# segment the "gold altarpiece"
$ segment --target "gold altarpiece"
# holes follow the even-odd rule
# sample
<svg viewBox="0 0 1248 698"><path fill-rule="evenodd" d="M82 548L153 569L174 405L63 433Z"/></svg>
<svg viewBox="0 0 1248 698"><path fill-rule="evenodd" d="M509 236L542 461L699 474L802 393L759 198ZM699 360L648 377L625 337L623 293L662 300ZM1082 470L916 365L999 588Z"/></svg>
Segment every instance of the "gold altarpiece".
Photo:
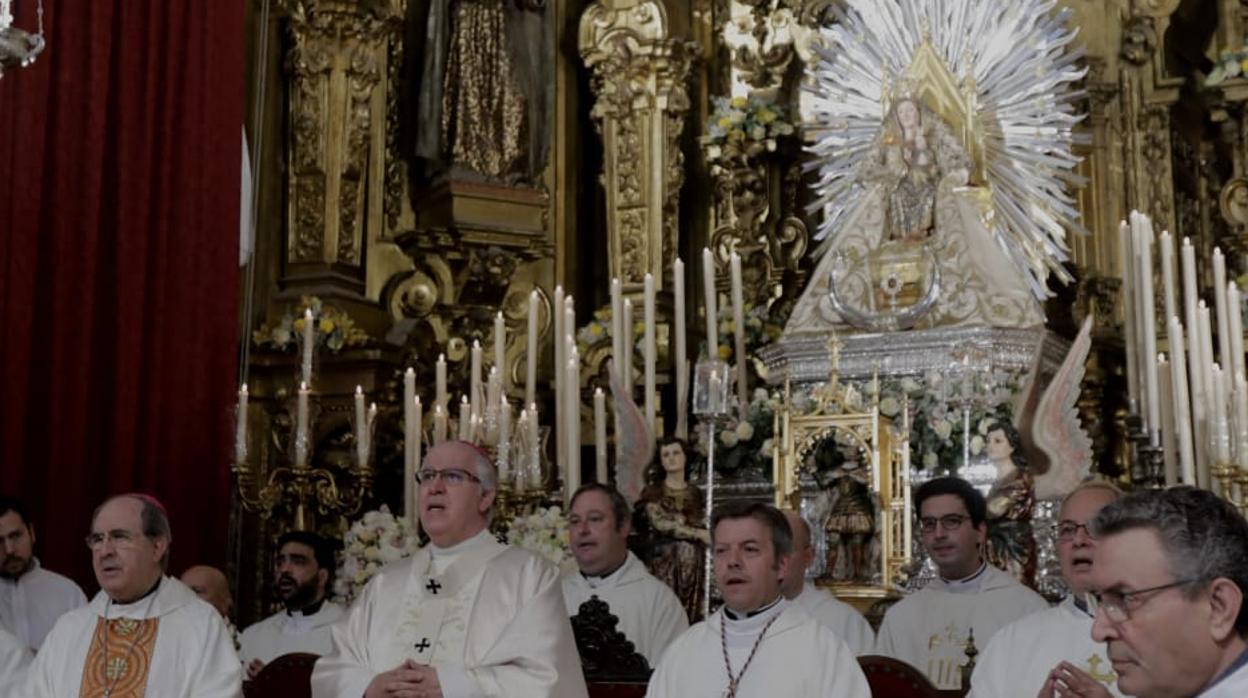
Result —
<svg viewBox="0 0 1248 698"><path fill-rule="evenodd" d="M413 155L423 58L436 47L426 33L431 7L457 12L458 0L254 0L249 3L251 110L248 136L257 164L256 250L250 266L243 334L280 315L302 295L316 295L343 308L371 338L370 346L317 357L322 418L314 435L322 459L345 460L349 392L359 383L381 405L372 496L364 505L402 502L398 392L400 367L417 365L422 394L432 387L432 361L446 353L453 395L466 384L468 346L489 341L494 311L503 311L509 335L504 369L509 393L522 385L523 334L529 291L538 290L544 382L548 379L552 295L557 283L578 296L579 324L606 301L607 279L618 274L636 294L647 271L667 290L672 258L713 247L718 285L726 290L728 253L743 254L747 297L756 303L791 304L810 274L808 195L797 146L724 152L711 163L699 142L715 95L756 94L796 107L816 27L832 20L833 0L556 0L518 4L547 25L553 44L548 73L538 76L554 92L543 128L549 141L544 167L535 179L435 176ZM1084 187L1077 196L1089 236L1072 239L1074 283L1046 309L1049 327L1070 333L1085 315L1096 316L1095 342L1079 407L1105 473L1128 469L1122 389L1117 222L1133 207L1151 214L1159 226L1192 238L1204 260L1215 244L1232 251L1232 273L1246 272L1248 213L1234 194L1248 191L1248 78L1234 77L1213 88L1202 85L1209 61L1242 45L1245 8L1236 0L1218 0L1215 19L1178 0L1063 0L1075 11L1086 53ZM257 350L247 358L255 399L251 419L261 473L281 460L295 360ZM239 580L240 622L258 615L266 582L267 544L288 521L258 519L235 509L232 570ZM583 373L583 395L602 384L600 352ZM660 348L660 387L669 383L668 351ZM660 324L670 319L670 296L660 296ZM1199 269L1202 286L1212 284L1211 271Z"/></svg>

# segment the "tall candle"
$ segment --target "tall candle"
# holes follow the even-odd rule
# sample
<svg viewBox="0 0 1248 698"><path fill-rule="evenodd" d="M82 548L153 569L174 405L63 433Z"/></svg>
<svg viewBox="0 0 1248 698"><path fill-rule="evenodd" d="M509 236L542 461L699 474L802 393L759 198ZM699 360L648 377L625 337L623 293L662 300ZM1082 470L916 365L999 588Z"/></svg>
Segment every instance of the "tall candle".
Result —
<svg viewBox="0 0 1248 698"><path fill-rule="evenodd" d="M1153 280L1151 223L1147 217L1139 213L1134 213L1138 261L1138 268L1140 284L1140 313L1136 315L1142 320L1145 361L1140 362L1140 366L1143 370L1146 395L1146 417L1151 443L1157 445L1160 421L1159 388L1156 360L1156 324L1155 320L1156 308Z"/></svg>
<svg viewBox="0 0 1248 698"><path fill-rule="evenodd" d="M503 314L500 310L496 315L494 323L494 364L499 374L500 388L505 388L506 383L505 364L506 328Z"/></svg>
<svg viewBox="0 0 1248 698"><path fill-rule="evenodd" d="M661 428L656 427L656 337L656 320L654 276L648 272L644 278L643 312L644 330L643 340L644 376L644 412L647 428L657 436L661 436Z"/></svg>
<svg viewBox="0 0 1248 698"><path fill-rule="evenodd" d="M1236 422L1235 432L1236 440L1236 462L1241 467L1248 467L1248 384L1243 373L1236 375L1234 395Z"/></svg>
<svg viewBox="0 0 1248 698"><path fill-rule="evenodd" d="M414 475L418 462L420 419L415 410L418 403L415 393L415 369L409 366L404 373L404 386L402 396L404 412L404 470L406 487L410 487L412 480L407 478Z"/></svg>
<svg viewBox="0 0 1248 698"><path fill-rule="evenodd" d="M1212 373L1214 384L1214 440L1214 451L1217 465L1229 464L1230 458L1228 418L1227 417L1227 384L1226 377L1218 364L1212 366ZM1212 483L1208 483L1207 487L1212 487Z"/></svg>
<svg viewBox="0 0 1248 698"><path fill-rule="evenodd" d="M446 409L440 404L435 404L434 408L433 427L433 445L437 445L445 441L447 437L448 427L448 417Z"/></svg>
<svg viewBox="0 0 1248 698"><path fill-rule="evenodd" d="M361 469L365 469L368 459L367 411L362 386L357 385L354 395L356 452L357 466Z"/></svg>
<svg viewBox="0 0 1248 698"><path fill-rule="evenodd" d="M747 417L749 402L749 397L747 380L748 366L748 357L746 352L743 292L741 261L740 255L733 251L730 258L734 332L735 344L734 355L736 367L739 420L744 422Z"/></svg>
<svg viewBox="0 0 1248 698"><path fill-rule="evenodd" d="M689 382L687 360L685 304L685 265L679 257L673 262L674 327L673 331L675 348L674 371L676 386L676 424L675 435L679 438L687 440L688 382Z"/></svg>
<svg viewBox="0 0 1248 698"><path fill-rule="evenodd" d="M704 299L706 318L706 340L708 355L708 359L718 359L717 312L717 301L715 287L715 267L712 253L709 248L704 248L702 253L704 290Z"/></svg>
<svg viewBox="0 0 1248 698"><path fill-rule="evenodd" d="M1176 313L1177 305L1175 278L1173 236L1167 231L1163 231L1159 237L1160 259L1163 285L1165 318L1173 317Z"/></svg>
<svg viewBox="0 0 1248 698"><path fill-rule="evenodd" d="M511 403L506 401L508 396L504 395L499 398L497 410L498 430L498 477L498 482L506 482L511 479Z"/></svg>
<svg viewBox="0 0 1248 698"><path fill-rule="evenodd" d="M311 308L306 308L304 316L304 323L302 335L303 339L302 353L301 382L310 385L312 381L312 365L315 340L315 321Z"/></svg>
<svg viewBox="0 0 1248 698"><path fill-rule="evenodd" d="M1203 397L1202 381L1203 375L1200 369L1201 353L1195 350L1199 338L1198 325L1198 306L1199 296L1196 284L1195 267L1195 250L1189 238L1185 237L1180 250L1180 257L1182 272L1184 311L1184 325L1187 329L1190 390L1194 419L1203 417Z"/></svg>
<svg viewBox="0 0 1248 698"><path fill-rule="evenodd" d="M494 432L486 436L487 440L498 437L497 426L500 396L502 396L502 386L498 367L492 366L486 383L486 395L483 419Z"/></svg>
<svg viewBox="0 0 1248 698"><path fill-rule="evenodd" d="M471 441L471 418L472 417L471 406L468 396L464 395L461 399L459 410L458 439L466 441Z"/></svg>
<svg viewBox="0 0 1248 698"><path fill-rule="evenodd" d="M617 370L622 366L623 340L623 301L621 281L617 278L613 278L611 284L611 326L610 331L612 339L612 354Z"/></svg>
<svg viewBox="0 0 1248 698"><path fill-rule="evenodd" d="M631 299L626 298L623 302L622 362L621 375L625 389L631 398L634 386L632 364L635 342L634 338L633 305Z"/></svg>
<svg viewBox="0 0 1248 698"><path fill-rule="evenodd" d="M435 375L436 387L435 398L436 406L441 406L444 411L449 411L449 407L447 387L447 366L444 354L440 353L435 365Z"/></svg>
<svg viewBox="0 0 1248 698"><path fill-rule="evenodd" d="M1203 300L1198 302L1197 314L1198 328L1198 347L1200 354L1199 369L1201 373L1201 382L1204 393L1198 401L1194 395L1193 402L1202 406L1204 417L1203 423L1197 425L1196 434L1197 452L1197 487L1209 488L1210 462L1217 453L1209 449L1216 434L1216 418L1214 403L1216 399L1216 387L1213 381L1212 367L1214 363L1212 348L1210 312Z"/></svg>
<svg viewBox="0 0 1248 698"><path fill-rule="evenodd" d="M555 418L551 428L555 435L555 458L560 467L565 463L566 438L560 435L565 423L566 401L564 392L566 381L566 336L564 328L565 317L564 308L564 292L561 285L556 285L553 308L554 330L553 338L555 363L553 369Z"/></svg>
<svg viewBox="0 0 1248 698"><path fill-rule="evenodd" d="M1219 247L1215 247L1212 256L1214 283L1214 303L1218 337L1218 363L1229 371L1231 370L1231 350L1228 312L1226 298L1224 291L1227 287L1225 260L1224 256Z"/></svg>
<svg viewBox="0 0 1248 698"><path fill-rule="evenodd" d="M530 293L529 300L527 324L525 404L529 404L535 400L537 364L538 315L539 311L539 293L535 290Z"/></svg>
<svg viewBox="0 0 1248 698"><path fill-rule="evenodd" d="M1172 373L1169 362L1164 353L1158 355L1157 359L1161 400L1161 429L1164 433L1161 445L1163 449L1163 466L1164 480L1167 487L1177 484L1178 476L1178 464L1176 454L1176 439L1173 430L1175 424L1174 411L1175 402L1173 398Z"/></svg>
<svg viewBox="0 0 1248 698"><path fill-rule="evenodd" d="M409 406L414 419L415 427L408 437L412 454L412 458L405 461L404 480L405 506L404 512L410 526L419 526L419 489L415 483L415 474L418 470L421 458L423 433L421 428L423 407L419 396L414 396L412 400L405 405L405 412Z"/></svg>
<svg viewBox="0 0 1248 698"><path fill-rule="evenodd" d="M1184 330L1177 316L1169 319L1169 333L1172 352L1171 372L1174 400L1174 430L1177 436L1180 475L1183 484L1195 484L1191 405L1184 352Z"/></svg>
<svg viewBox="0 0 1248 698"><path fill-rule="evenodd" d="M1230 370L1236 375L1243 374L1248 375L1248 371L1245 370L1245 355L1244 350L1241 299L1241 295L1236 282L1232 281L1227 284L1226 291L1228 311L1228 318L1231 352Z"/></svg>
<svg viewBox="0 0 1248 698"><path fill-rule="evenodd" d="M241 464L247 462L247 419L249 396L247 384L243 384L238 391L236 414L235 455L235 464Z"/></svg>
<svg viewBox="0 0 1248 698"><path fill-rule="evenodd" d="M596 466L595 470L597 482L607 484L608 479L607 439L605 395L600 387L595 389L594 398L594 417Z"/></svg>
<svg viewBox="0 0 1248 698"><path fill-rule="evenodd" d="M301 382L297 396L295 447L295 466L300 468L308 466L307 460L309 448L309 391L307 382Z"/></svg>
<svg viewBox="0 0 1248 698"><path fill-rule="evenodd" d="M564 500L565 510L570 504L570 497L580 485L580 468L579 457L580 453L579 412L579 358L574 347L570 354L566 368L566 420L565 428L566 448L566 459L564 473Z"/></svg>
<svg viewBox="0 0 1248 698"><path fill-rule="evenodd" d="M1134 411L1138 405L1140 376L1136 353L1138 344L1142 344L1142 334L1137 327L1136 319L1135 272L1136 268L1130 229L1126 221L1121 221L1119 228L1119 258L1122 282L1121 291L1121 302L1123 310L1128 397L1128 405L1130 410Z"/></svg>
<svg viewBox="0 0 1248 698"><path fill-rule="evenodd" d="M470 414L477 416L483 415L483 389L482 374L483 352L479 340L474 340L471 350L470 379L470 390L469 394Z"/></svg>
<svg viewBox="0 0 1248 698"><path fill-rule="evenodd" d="M525 491L527 484L526 474L530 451L529 440L529 411L522 407L516 422L516 457L513 477L514 481L513 488L518 492Z"/></svg>

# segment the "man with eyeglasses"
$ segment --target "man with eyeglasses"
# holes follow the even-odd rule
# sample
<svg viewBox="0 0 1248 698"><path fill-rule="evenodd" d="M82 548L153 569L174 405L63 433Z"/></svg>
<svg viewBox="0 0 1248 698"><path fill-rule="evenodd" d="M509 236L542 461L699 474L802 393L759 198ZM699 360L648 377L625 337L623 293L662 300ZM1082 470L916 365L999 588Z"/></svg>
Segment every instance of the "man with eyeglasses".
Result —
<svg viewBox="0 0 1248 698"><path fill-rule="evenodd" d="M420 522L431 542L413 556L383 568L369 581L349 612L331 631L333 650L317 662L312 676L312 694L318 698L402 696L458 698L514 696L560 698L585 698L586 690L556 567L526 550L500 544L488 529L496 492L496 471L486 452L466 441L445 441L430 450L418 474Z"/></svg>
<svg viewBox="0 0 1248 698"><path fill-rule="evenodd" d="M129 494L110 498L96 510L87 541L100 591L87 606L67 613L57 622L27 673L23 686L8 696L159 696L163 698L236 698L241 696L242 668L227 629L218 612L177 579L165 575L171 541L169 521L162 505L149 495Z"/></svg>
<svg viewBox="0 0 1248 698"><path fill-rule="evenodd" d="M617 628L653 668L669 644L689 626L684 608L672 589L649 573L645 566L626 546L631 527L631 509L624 497L613 487L600 483L589 483L577 489L571 500L568 521L570 544L578 569L562 576L562 589L568 613L576 615L584 603L593 598L603 601L619 622Z"/></svg>
<svg viewBox="0 0 1248 698"><path fill-rule="evenodd" d="M1122 693L1143 698L1242 698L1248 695L1248 606L1243 595L1248 586L1248 523L1231 504L1209 491L1178 486L1167 490L1138 492L1105 507L1090 523L1097 545L1090 583L1094 614L1092 637L1105 644Z"/></svg>
<svg viewBox="0 0 1248 698"><path fill-rule="evenodd" d="M11 632L32 652L37 652L45 637L59 618L65 613L86 604L86 597L77 584L68 578L42 567L32 551L36 542L35 528L25 508L19 500L9 497L0 497L0 597L0 625L8 625Z"/></svg>
<svg viewBox="0 0 1248 698"><path fill-rule="evenodd" d="M919 487L915 496L921 541L938 570L938 577L916 592L896 603L886 613L877 638L876 653L905 661L924 673L938 689L960 689L969 642L982 649L999 629L1020 618L1049 606L1041 596L1016 581L1011 575L987 564L982 550L987 536L985 496L964 480L952 477L932 479Z"/></svg>
<svg viewBox="0 0 1248 698"><path fill-rule="evenodd" d="M1001 629L986 646L975 666L969 698L995 698L1080 696L1086 698L1107 698L1121 695L1114 686L1116 678L1107 657L1105 645L1091 638L1093 619L1087 598L1097 542L1088 534L1088 524L1100 509L1123 496L1111 482L1093 481L1080 485L1063 499L1056 527L1056 552L1070 593L1058 606L1031 614Z"/></svg>

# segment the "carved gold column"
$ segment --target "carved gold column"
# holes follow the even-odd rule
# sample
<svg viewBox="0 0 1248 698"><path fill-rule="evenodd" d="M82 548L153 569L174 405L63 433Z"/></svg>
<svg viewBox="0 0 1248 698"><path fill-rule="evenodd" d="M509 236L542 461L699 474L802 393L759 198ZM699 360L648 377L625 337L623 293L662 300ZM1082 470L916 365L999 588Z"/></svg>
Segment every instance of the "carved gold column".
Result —
<svg viewBox="0 0 1248 698"><path fill-rule="evenodd" d="M287 162L287 202L283 273L284 287L306 289L335 289L363 295L365 279L365 240L383 225L386 151L386 77L388 73L388 45L391 34L398 29L402 15L400 0L283 0L281 7L287 16L290 45L286 63L289 91Z"/></svg>
<svg viewBox="0 0 1248 698"><path fill-rule="evenodd" d="M580 53L592 76L592 89L597 99L590 113L603 140L605 155L602 182L606 190L610 275L621 279L626 291L640 292L646 272L654 274L659 289L674 257L678 238L678 198L684 175L679 141L689 103L687 80L695 46L689 41L674 37L665 6L655 0L597 0L581 16L578 41Z"/></svg>

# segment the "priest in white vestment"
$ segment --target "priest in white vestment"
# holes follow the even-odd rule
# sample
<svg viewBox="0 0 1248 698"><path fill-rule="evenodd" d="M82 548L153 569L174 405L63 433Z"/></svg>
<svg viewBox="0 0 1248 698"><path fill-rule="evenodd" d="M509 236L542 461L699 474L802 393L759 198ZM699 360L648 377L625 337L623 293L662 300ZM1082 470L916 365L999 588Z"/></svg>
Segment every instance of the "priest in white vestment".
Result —
<svg viewBox="0 0 1248 698"><path fill-rule="evenodd" d="M922 542L940 575L920 590L900 600L887 611L877 637L876 653L906 662L925 674L938 689L960 689L969 641L978 649L985 647L999 629L1028 614L1049 608L1042 596L1017 582L1011 575L987 564L981 552L986 538L986 505L983 495L962 479L949 477L933 479L921 485L915 496Z"/></svg>
<svg viewBox="0 0 1248 698"><path fill-rule="evenodd" d="M820 589L806 580L806 572L814 559L814 551L809 524L795 511L787 510L783 511L792 529L794 550L792 558L790 574L785 578L782 590L786 598L790 599L845 642L856 656L872 654L874 650L875 635L869 623L857 609L841 601L826 590Z"/></svg>
<svg viewBox="0 0 1248 698"><path fill-rule="evenodd" d="M32 657L31 653L27 647L11 633L0 627L0 695L8 696L17 690L24 675L24 671L31 661Z"/></svg>
<svg viewBox="0 0 1248 698"><path fill-rule="evenodd" d="M23 505L16 499L0 496L0 541L3 545L0 561L0 624L6 627L29 649L37 651L48 633L59 618L65 613L86 604L87 599L77 584L68 578L43 568L33 553L35 531Z"/></svg>
<svg viewBox="0 0 1248 698"><path fill-rule="evenodd" d="M585 698L586 688L559 583L559 571L547 561L522 549L499 544L487 528L496 489L496 473L488 457L477 446L461 441L446 441L431 449L418 475L420 521L431 543L411 557L385 567L370 580L345 617L332 628L333 650L316 663L312 678L313 696L321 698L388 696L399 691L415 696L470 697Z"/></svg>
<svg viewBox="0 0 1248 698"><path fill-rule="evenodd" d="M653 668L663 651L677 636L689 627L685 610L671 588L650 574L643 563L626 548L631 526L630 506L616 489L600 483L589 483L577 490L572 499L568 517L570 544L579 569L562 577L563 596L569 614L576 615L583 604L594 596L605 602L619 622L617 628Z"/></svg>
<svg viewBox="0 0 1248 698"><path fill-rule="evenodd" d="M89 604L60 618L28 670L22 688L9 695L35 698L71 696L116 697L141 695L164 698L240 698L242 670L224 623L215 609L178 580L163 575L171 539L167 518L160 504L147 495L124 495L107 500L96 512L88 540L96 578L102 589Z"/></svg>
<svg viewBox="0 0 1248 698"><path fill-rule="evenodd" d="M1091 521L1090 532L1097 540L1087 595L1094 615L1092 639L1107 643L1107 654L1118 677L1117 688L1125 695L1147 698L1241 698L1248 695L1248 560L1248 523L1234 505L1211 491L1187 486L1139 491L1104 506Z"/></svg>
<svg viewBox="0 0 1248 698"><path fill-rule="evenodd" d="M1094 557L1095 540L1087 533L1087 525L1100 508L1122 496L1120 490L1110 483L1094 481L1079 486L1064 499L1058 518L1056 552L1070 593L1058 606L1030 614L998 631L980 654L974 670L969 698L1013 698L1020 695L1027 696L1077 695L1089 698L1106 698L1123 695L1114 687L1116 679L1104 645L1091 638L1093 618L1086 600Z"/></svg>
<svg viewBox="0 0 1248 698"><path fill-rule="evenodd" d="M781 593L782 580L791 570L792 532L782 512L767 504L736 500L719 506L712 517L712 539L715 579L724 599L724 606L680 636L665 652L649 684L646 698L741 698L775 696L824 696L840 698L870 698L870 690L865 677L848 645Z"/></svg>
<svg viewBox="0 0 1248 698"><path fill-rule="evenodd" d="M288 531L279 538L273 568L275 590L285 609L248 627L242 634L240 656L246 668L246 677L251 680L268 663L280 656L292 653L328 654L332 648L331 627L344 613L343 607L327 599L334 567L334 555L329 543L316 533L308 531Z"/></svg>

